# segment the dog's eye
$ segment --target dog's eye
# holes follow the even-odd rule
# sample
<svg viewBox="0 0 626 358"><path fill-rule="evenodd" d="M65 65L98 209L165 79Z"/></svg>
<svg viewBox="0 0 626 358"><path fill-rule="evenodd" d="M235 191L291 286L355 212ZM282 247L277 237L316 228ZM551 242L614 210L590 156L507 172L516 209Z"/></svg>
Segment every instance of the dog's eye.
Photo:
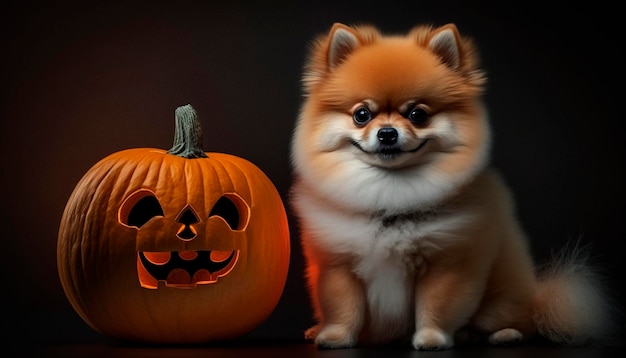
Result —
<svg viewBox="0 0 626 358"><path fill-rule="evenodd" d="M430 116L426 110L418 106L414 107L407 113L406 118L407 118L415 125L421 125L425 124L428 120Z"/></svg>
<svg viewBox="0 0 626 358"><path fill-rule="evenodd" d="M370 121L373 117L371 111L366 107L360 107L355 110L353 114L353 118L354 122L358 125L363 125Z"/></svg>

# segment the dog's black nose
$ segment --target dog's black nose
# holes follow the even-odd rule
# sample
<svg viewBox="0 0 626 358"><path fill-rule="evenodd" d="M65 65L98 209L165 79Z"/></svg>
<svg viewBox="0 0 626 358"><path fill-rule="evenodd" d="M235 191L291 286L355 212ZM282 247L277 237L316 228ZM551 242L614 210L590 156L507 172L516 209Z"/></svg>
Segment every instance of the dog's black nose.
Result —
<svg viewBox="0 0 626 358"><path fill-rule="evenodd" d="M381 144L387 145L391 145L396 143L398 138L398 133L396 129L391 127L384 127L379 130L377 134L378 139Z"/></svg>

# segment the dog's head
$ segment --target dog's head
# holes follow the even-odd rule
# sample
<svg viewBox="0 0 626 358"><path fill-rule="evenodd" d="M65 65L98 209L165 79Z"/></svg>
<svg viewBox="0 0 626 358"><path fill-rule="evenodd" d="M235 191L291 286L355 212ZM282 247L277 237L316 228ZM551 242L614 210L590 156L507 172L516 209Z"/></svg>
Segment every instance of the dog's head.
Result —
<svg viewBox="0 0 626 358"><path fill-rule="evenodd" d="M450 24L437 28L426 26L415 27L405 35L383 35L373 26L358 26L352 27L337 23L333 25L328 34L321 36L315 41L303 75L304 102L294 135L292 159L296 167L310 175L316 170L331 176L347 171L347 176L358 176L360 172L374 168L385 175L400 171L418 173L435 181L443 177L466 177L483 167L486 161L489 144L489 130L481 99L485 78L477 66L478 60L473 42L468 38L461 37L455 25Z"/></svg>

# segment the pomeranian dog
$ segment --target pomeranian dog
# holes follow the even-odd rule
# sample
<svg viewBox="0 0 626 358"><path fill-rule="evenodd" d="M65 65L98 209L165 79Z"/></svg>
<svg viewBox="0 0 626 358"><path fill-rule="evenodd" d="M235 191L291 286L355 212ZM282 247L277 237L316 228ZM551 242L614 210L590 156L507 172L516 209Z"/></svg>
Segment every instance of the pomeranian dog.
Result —
<svg viewBox="0 0 626 358"><path fill-rule="evenodd" d="M370 25L349 26L336 22L328 33L313 40L302 78L304 98L291 143L291 160L295 176L289 197L300 227L308 287L317 323L304 334L320 348L338 348L409 341L416 350L448 349L468 338L480 337L492 344L509 344L539 336L563 344L581 344L599 340L605 335L608 302L595 272L587 265L587 253L579 247L568 248L540 273L531 256L527 240L517 219L509 189L490 164L490 125L482 96L486 81L473 39L459 33L454 23L439 27L417 26L404 35L389 35Z"/></svg>

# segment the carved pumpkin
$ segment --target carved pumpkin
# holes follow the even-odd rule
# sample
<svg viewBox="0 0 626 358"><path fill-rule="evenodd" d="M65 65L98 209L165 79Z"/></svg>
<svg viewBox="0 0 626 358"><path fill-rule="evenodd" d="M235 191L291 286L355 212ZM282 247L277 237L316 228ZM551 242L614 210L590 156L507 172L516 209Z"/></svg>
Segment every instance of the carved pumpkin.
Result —
<svg viewBox="0 0 626 358"><path fill-rule="evenodd" d="M129 149L114 153L95 164L79 182L68 200L60 225L57 250L58 271L63 289L70 303L84 321L101 334L117 340L156 343L200 343L233 338L247 333L264 321L275 308L282 294L288 271L290 250L288 223L283 203L274 185L260 169L246 159L223 153L205 153L202 149L202 134L195 111L189 105L177 108L174 146L169 151L147 148Z"/></svg>

